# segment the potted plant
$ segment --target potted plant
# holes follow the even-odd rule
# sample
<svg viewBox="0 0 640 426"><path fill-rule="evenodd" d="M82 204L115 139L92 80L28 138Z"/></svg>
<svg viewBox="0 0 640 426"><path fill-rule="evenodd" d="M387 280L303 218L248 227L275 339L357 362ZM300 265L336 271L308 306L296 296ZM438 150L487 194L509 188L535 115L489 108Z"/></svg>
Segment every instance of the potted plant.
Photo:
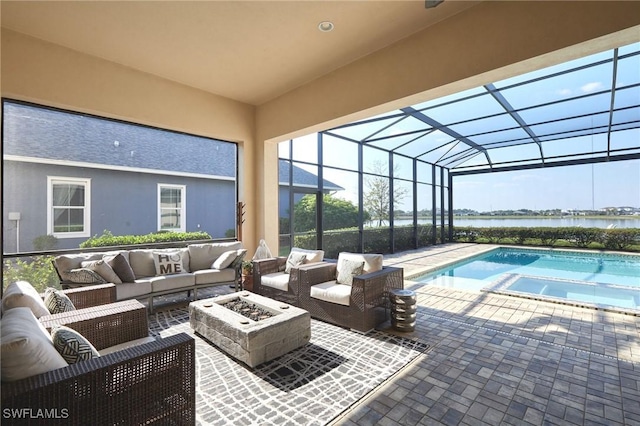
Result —
<svg viewBox="0 0 640 426"><path fill-rule="evenodd" d="M244 290L253 291L253 265L252 261L246 260L242 262L241 270L242 282Z"/></svg>

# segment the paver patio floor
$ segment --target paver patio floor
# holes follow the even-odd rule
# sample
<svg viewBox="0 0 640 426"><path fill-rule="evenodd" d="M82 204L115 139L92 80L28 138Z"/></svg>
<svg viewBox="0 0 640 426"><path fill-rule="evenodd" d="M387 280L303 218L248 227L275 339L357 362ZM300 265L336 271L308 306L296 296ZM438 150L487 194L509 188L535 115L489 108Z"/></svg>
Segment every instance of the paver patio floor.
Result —
<svg viewBox="0 0 640 426"><path fill-rule="evenodd" d="M418 318L415 332L408 333L433 345L433 349L422 355L331 423L342 425L439 425L477 425L481 424L548 425L635 425L640 424L640 317L604 311L492 294L426 286L415 288L418 295ZM385 264L404 267L406 277L493 248L487 245L463 244L447 244L394 255L385 255Z"/></svg>

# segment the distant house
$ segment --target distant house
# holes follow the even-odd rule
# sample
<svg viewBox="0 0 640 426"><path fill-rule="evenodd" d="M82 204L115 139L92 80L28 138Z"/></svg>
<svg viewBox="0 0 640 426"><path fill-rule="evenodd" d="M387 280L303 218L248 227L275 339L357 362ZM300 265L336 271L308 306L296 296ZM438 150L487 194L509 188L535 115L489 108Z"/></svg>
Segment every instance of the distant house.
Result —
<svg viewBox="0 0 640 426"><path fill-rule="evenodd" d="M237 158L237 146L232 143L18 103L3 102L3 248L5 252L34 250L33 240L40 236L53 235L58 239L58 248L73 248L91 236L109 230L115 235L144 234L159 231L207 231L213 238L223 237L227 231L235 229Z"/></svg>
<svg viewBox="0 0 640 426"><path fill-rule="evenodd" d="M294 205L304 196L311 193L316 193L318 186L318 176L299 167L295 166L291 167L290 162L285 160L279 160L279 217L289 217L289 191L293 192L293 201ZM329 193L344 190L344 188L332 182L325 179L323 182L323 193ZM291 171L292 173L292 186L289 186Z"/></svg>

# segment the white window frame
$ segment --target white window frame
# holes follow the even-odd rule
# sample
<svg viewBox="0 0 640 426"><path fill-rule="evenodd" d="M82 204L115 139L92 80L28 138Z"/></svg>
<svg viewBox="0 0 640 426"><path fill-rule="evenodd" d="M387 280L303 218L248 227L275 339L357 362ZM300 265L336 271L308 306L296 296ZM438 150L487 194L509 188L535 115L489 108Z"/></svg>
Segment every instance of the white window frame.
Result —
<svg viewBox="0 0 640 426"><path fill-rule="evenodd" d="M158 183L157 188L157 231L186 232L186 185L166 184ZM180 208L178 209L180 214L180 226L177 228L162 228L162 218L161 193L162 189L180 189Z"/></svg>
<svg viewBox="0 0 640 426"><path fill-rule="evenodd" d="M90 212L91 208L91 178L82 178L51 176L47 176L47 233L61 239L70 238L87 238L91 236L91 225L90 220L91 216ZM54 232L53 195L53 188L55 184L66 184L83 185L85 190L84 193L84 207L78 207L83 209L83 231L79 232Z"/></svg>

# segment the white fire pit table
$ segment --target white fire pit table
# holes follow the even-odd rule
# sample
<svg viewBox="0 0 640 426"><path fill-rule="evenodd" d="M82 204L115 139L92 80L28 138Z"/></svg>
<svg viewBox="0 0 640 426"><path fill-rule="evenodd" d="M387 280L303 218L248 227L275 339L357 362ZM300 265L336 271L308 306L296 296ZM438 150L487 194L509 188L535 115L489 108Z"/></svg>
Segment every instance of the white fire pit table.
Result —
<svg viewBox="0 0 640 426"><path fill-rule="evenodd" d="M290 351L305 345L310 341L311 334L310 323L310 314L305 310L246 291L234 293L189 303L190 324L194 331L204 337L229 355L251 367L255 366L278 357ZM230 302L247 302L237 310L244 312L238 313L224 306ZM257 315L257 320L250 319L247 314Z"/></svg>

